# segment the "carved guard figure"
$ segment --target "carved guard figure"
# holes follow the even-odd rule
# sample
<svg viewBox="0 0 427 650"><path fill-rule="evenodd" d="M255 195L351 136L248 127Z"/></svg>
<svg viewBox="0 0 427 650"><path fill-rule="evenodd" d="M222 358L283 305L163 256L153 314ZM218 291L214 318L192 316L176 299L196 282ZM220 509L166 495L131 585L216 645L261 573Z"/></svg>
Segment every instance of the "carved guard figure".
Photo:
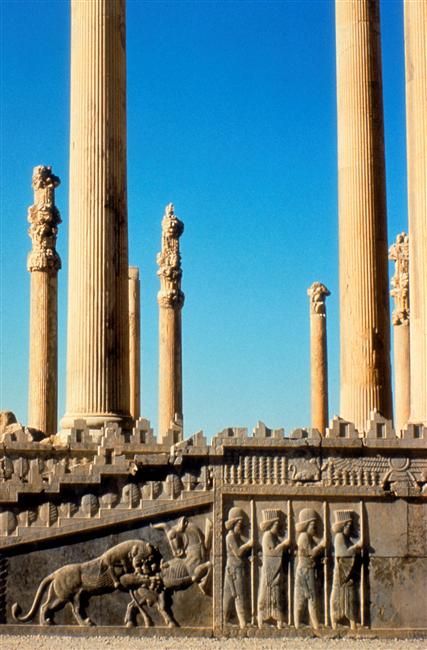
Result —
<svg viewBox="0 0 427 650"><path fill-rule="evenodd" d="M278 536L281 532L282 522L281 511L274 509L264 509L263 514L263 520L260 525L260 529L264 532L262 539L262 565L258 599L258 627L262 628L263 621L274 620L277 624L278 629L282 628L284 623L283 598L283 551L290 546L290 538L282 539Z"/></svg>
<svg viewBox="0 0 427 650"><path fill-rule="evenodd" d="M362 539L352 544L351 536L354 511L346 510L338 510L334 512L335 518L333 529L335 536L334 543L335 559L331 597L331 620L332 628L336 630L338 621L347 618L352 630L356 630L356 587L359 565L357 558L363 547Z"/></svg>
<svg viewBox="0 0 427 650"><path fill-rule="evenodd" d="M295 578L294 597L294 618L295 626L298 630L301 621L301 617L307 603L310 622L311 626L317 630L319 626L317 612L317 599L315 573L315 559L326 546L326 541L325 536L318 544L315 537L318 518L319 517L316 511L310 508L304 508L299 515L299 520L296 525L296 532L299 533L297 543L298 548L297 553L298 560Z"/></svg>
<svg viewBox="0 0 427 650"><path fill-rule="evenodd" d="M243 524L246 515L242 509L236 507L232 507L229 512L228 519L225 523L225 527L228 532L226 536L226 560L225 575L223 591L223 603L224 621L227 622L228 617L231 606L233 603L238 619L240 628L244 629L246 625L245 580L244 581L246 560L245 556L253 546L253 540L252 538L245 542L242 536Z"/></svg>

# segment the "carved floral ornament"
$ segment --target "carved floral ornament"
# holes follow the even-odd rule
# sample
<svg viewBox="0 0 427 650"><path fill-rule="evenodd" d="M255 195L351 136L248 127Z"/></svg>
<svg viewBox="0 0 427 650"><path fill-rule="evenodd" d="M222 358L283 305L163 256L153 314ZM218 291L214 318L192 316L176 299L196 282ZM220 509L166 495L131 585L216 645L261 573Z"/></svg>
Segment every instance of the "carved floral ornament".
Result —
<svg viewBox="0 0 427 650"><path fill-rule="evenodd" d="M307 291L307 293L310 298L310 309L311 313L318 314L326 314L326 306L325 301L326 297L330 295L330 292L325 285L320 282L314 282Z"/></svg>
<svg viewBox="0 0 427 650"><path fill-rule="evenodd" d="M33 169L32 185L34 192L34 204L28 209L28 220L30 224L29 233L33 247L28 257L27 266L29 271L44 271L57 272L61 267L61 261L55 247L58 231L58 226L61 222L60 214L55 205L55 189L60 183L60 179L53 174L50 166L38 166Z"/></svg>
<svg viewBox="0 0 427 650"><path fill-rule="evenodd" d="M162 221L162 248L157 257L157 261L159 268L157 273L160 278L160 290L158 294L158 302L161 307L181 308L184 303L184 295L181 289L182 268L181 267L181 258L179 246L179 239L184 230L184 225L174 213L174 205L171 203L165 207L165 214Z"/></svg>
<svg viewBox="0 0 427 650"><path fill-rule="evenodd" d="M409 324L409 236L404 232L397 235L396 240L389 248L389 259L395 262L395 273L391 280L391 289L390 293L395 302L395 308L392 314L393 325Z"/></svg>

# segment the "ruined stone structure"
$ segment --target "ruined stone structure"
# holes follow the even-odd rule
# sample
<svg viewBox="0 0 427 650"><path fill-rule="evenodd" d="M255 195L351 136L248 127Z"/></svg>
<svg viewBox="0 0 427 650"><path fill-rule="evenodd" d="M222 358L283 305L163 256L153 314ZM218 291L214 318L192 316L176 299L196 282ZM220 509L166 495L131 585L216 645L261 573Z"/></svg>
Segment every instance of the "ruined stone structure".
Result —
<svg viewBox="0 0 427 650"><path fill-rule="evenodd" d="M328 386L327 353L326 310L326 305L325 298L330 295L329 290L321 282L316 282L311 285L307 292L310 298L310 338L311 360L311 415L312 427L324 434L328 423Z"/></svg>
<svg viewBox="0 0 427 650"><path fill-rule="evenodd" d="M427 432L425 404L426 301L425 184L425 149L418 149L425 82L422 36L426 22L425 5L406 4L410 211L411 324L415 308L415 343L411 340L411 408L408 421L408 330L408 237L400 234L390 252L397 265L393 283L396 360L396 427L391 420L386 227L378 0L337 2L342 414L328 422L325 285L317 282L310 287L312 382L312 428L285 433L259 422L251 433L242 428L225 428L208 443L202 432L183 439L181 310L184 301L179 240L184 227L169 203L162 222L162 246L159 255L159 424L157 437L148 420L139 417L139 289L137 268L128 269L125 147L125 0L72 0L72 34L69 316L67 383L67 412L58 435L51 415L56 411L46 397L56 395L47 369L56 364L56 348L41 346L57 335L52 323L59 260L54 248L59 215L53 201L58 180L46 166L34 169L35 204L30 208L31 327L32 334L30 428L19 424L11 411L0 412L0 621L3 630L18 633L46 633L53 622L58 632L98 634L100 626L115 634L227 636L362 635L366 637L427 635L425 588L427 577Z"/></svg>
<svg viewBox="0 0 427 650"><path fill-rule="evenodd" d="M172 436L171 442L176 442L182 438L183 409L182 404L182 355L181 312L184 302L184 295L181 289L181 279L182 275L179 239L185 229L183 224L174 213L174 208L172 204L167 204L162 223L162 247L157 259L159 267L158 274L160 278L160 290L158 294L159 314L159 414L158 427L160 440L167 439L168 433Z"/></svg>
<svg viewBox="0 0 427 650"><path fill-rule="evenodd" d="M57 432L57 328L57 276L62 263L56 249L58 226L61 221L60 215L55 203L55 189L60 183L59 178L53 174L50 167L38 166L34 168L32 182L34 193L34 203L28 210L29 232L32 242L32 249L28 257L27 267L31 275L29 381L28 419L29 426L49 436Z"/></svg>
<svg viewBox="0 0 427 650"><path fill-rule="evenodd" d="M427 243L427 6L425 2L414 2L404 0L406 92L407 152L409 237L409 253L411 268L410 296L411 312L411 404L410 421L416 423L427 423Z"/></svg>
<svg viewBox="0 0 427 650"><path fill-rule="evenodd" d="M376 408L384 417L391 418L392 410L387 253L386 207L380 34L379 0L351 0L344 2L336 1L338 156L339 188L340 349L340 414L347 420L354 422L358 430L364 430L370 411Z"/></svg>
<svg viewBox="0 0 427 650"><path fill-rule="evenodd" d="M69 216L69 279L66 414L61 422L64 431L70 430L76 419L84 418L95 432L106 420L129 424L129 358L128 263L126 177L126 100L125 65L125 0L95 0L88 2L72 0L71 47L70 207Z"/></svg>
<svg viewBox="0 0 427 650"><path fill-rule="evenodd" d="M394 332L394 377L395 415L394 419L397 432L402 431L409 421L410 409L410 330L409 307L409 243L407 233L402 233L396 236L396 241L389 249L389 259L395 261L395 273L391 281L391 295L394 299L395 307L392 314L392 320Z"/></svg>
<svg viewBox="0 0 427 650"><path fill-rule="evenodd" d="M139 269L136 267L129 267L129 286L129 364L130 386L130 405L129 410L132 420L135 421L140 418L140 399L141 366L140 351L141 344L140 329L140 288Z"/></svg>

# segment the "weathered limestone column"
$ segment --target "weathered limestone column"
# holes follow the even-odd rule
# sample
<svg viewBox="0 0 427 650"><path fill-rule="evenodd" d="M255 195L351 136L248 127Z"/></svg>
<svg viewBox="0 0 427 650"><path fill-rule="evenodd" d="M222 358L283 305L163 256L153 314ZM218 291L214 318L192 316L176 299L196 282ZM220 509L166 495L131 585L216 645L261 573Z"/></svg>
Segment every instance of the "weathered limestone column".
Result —
<svg viewBox="0 0 427 650"><path fill-rule="evenodd" d="M28 426L44 432L47 436L56 434L57 428L57 275L61 265L61 260L55 248L59 224L61 220L59 212L55 205L55 189L60 183L60 179L52 174L51 167L37 166L33 170L32 184L34 192L34 203L28 210L29 234L32 240L32 250L28 257L27 267L31 275L30 304L30 336Z"/></svg>
<svg viewBox="0 0 427 650"><path fill-rule="evenodd" d="M130 383L130 413L133 420L137 420L140 416L140 313L140 289L139 268L130 265L128 275L129 285L129 361Z"/></svg>
<svg viewBox="0 0 427 650"><path fill-rule="evenodd" d="M408 179L409 249L411 278L410 283L411 333L410 339L411 353L411 397L410 422L427 424L427 5L426 1L405 0L404 5L406 84L407 167Z"/></svg>
<svg viewBox="0 0 427 650"><path fill-rule="evenodd" d="M340 309L340 323L341 417L354 423L359 431L364 430L370 412L376 408L385 418L392 418L392 407L390 349L385 177L379 6L378 0L336 0L337 81L339 205Z"/></svg>
<svg viewBox="0 0 427 650"><path fill-rule="evenodd" d="M311 419L312 427L317 429L324 435L328 422L328 385L327 352L326 311L326 305L325 298L331 294L326 286L319 282L314 282L306 292L310 298L310 338L311 360Z"/></svg>
<svg viewBox="0 0 427 650"><path fill-rule="evenodd" d="M182 398L182 351L181 312L184 302L184 295L181 289L181 280L182 274L179 244L179 237L183 234L184 224L175 216L173 205L169 203L166 207L164 217L162 221L162 248L156 260L159 266L158 274L160 278L160 290L158 294L159 312L159 417L158 430L160 443L173 423L182 422L183 417Z"/></svg>
<svg viewBox="0 0 427 650"><path fill-rule="evenodd" d="M409 246L408 235L404 232L396 236L396 241L389 249L389 259L395 261L395 273L391 280L391 295L394 299L395 307L392 314L392 319L394 334L394 375L395 397L395 414L394 419L395 429L398 434L403 430L409 421L410 409L410 329L409 306Z"/></svg>
<svg viewBox="0 0 427 650"><path fill-rule="evenodd" d="M126 157L125 24L125 0L95 0L87 1L71 0L71 88L69 274L67 383L67 411L62 423L63 430L71 427L76 417L85 419L90 429L97 430L107 420L129 426L129 328Z"/></svg>

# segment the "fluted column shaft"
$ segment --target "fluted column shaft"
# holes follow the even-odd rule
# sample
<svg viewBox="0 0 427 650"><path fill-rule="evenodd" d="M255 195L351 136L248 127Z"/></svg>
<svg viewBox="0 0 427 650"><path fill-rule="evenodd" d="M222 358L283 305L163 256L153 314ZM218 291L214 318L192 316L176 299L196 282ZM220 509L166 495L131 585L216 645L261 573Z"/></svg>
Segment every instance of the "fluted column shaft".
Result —
<svg viewBox="0 0 427 650"><path fill-rule="evenodd" d="M141 371L140 364L140 286L139 271L137 267L129 267L129 362L130 384L130 413L133 421L140 417L140 375Z"/></svg>
<svg viewBox="0 0 427 650"><path fill-rule="evenodd" d="M307 290L310 297L310 340L311 362L311 426L324 434L328 423L328 384L327 351L326 310L325 298L331 293L322 283L316 282Z"/></svg>
<svg viewBox="0 0 427 650"><path fill-rule="evenodd" d="M404 5L406 83L407 162L409 231L411 330L410 342L411 394L410 422L427 424L427 3L422 0L405 0Z"/></svg>
<svg viewBox="0 0 427 650"><path fill-rule="evenodd" d="M57 345L57 275L62 264L55 248L58 224L62 221L54 201L55 189L60 183L59 178L53 175L50 167L38 166L33 171L33 187L36 200L29 210L28 219L31 225L29 231L33 246L28 258L28 269L30 273L30 339L29 374L28 425L44 433L49 436L57 433L57 360L58 356Z"/></svg>
<svg viewBox="0 0 427 650"><path fill-rule="evenodd" d="M340 345L341 395L340 414L344 419L354 422L359 430L364 430L370 411L375 408L386 418L392 417L387 252L385 175L379 12L378 0L336 0L338 149L339 197L340 315Z"/></svg>
<svg viewBox="0 0 427 650"><path fill-rule="evenodd" d="M67 412L62 423L64 430L72 425L74 418L85 418L92 429L100 427L105 420L127 423L129 416L129 330L126 172L125 6L124 0L72 0L71 41L71 101L69 271L67 385Z"/></svg>
<svg viewBox="0 0 427 650"><path fill-rule="evenodd" d="M158 274L160 278L160 290L158 294L159 314L159 420L158 425L159 441L162 442L168 432L174 424L182 424L183 416L182 365L182 327L181 312L184 302L184 295L181 289L181 278L182 274L179 244L179 239L183 232L184 226L174 213L173 205L169 204L166 208L165 216L162 221L162 249L157 258L159 267Z"/></svg>

